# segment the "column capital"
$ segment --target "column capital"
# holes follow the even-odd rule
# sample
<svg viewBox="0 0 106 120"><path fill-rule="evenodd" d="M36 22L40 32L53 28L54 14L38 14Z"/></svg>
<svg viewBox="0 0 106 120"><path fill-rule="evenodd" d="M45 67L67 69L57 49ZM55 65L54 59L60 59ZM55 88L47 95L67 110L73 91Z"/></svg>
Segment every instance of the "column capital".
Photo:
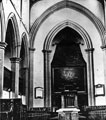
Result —
<svg viewBox="0 0 106 120"><path fill-rule="evenodd" d="M0 42L0 49L5 49L5 48L7 45L7 43L5 42Z"/></svg>
<svg viewBox="0 0 106 120"><path fill-rule="evenodd" d="M53 51L49 50L42 50L43 53L51 53Z"/></svg>
<svg viewBox="0 0 106 120"><path fill-rule="evenodd" d="M94 48L89 48L84 50L87 52L93 52L94 50Z"/></svg>
<svg viewBox="0 0 106 120"><path fill-rule="evenodd" d="M106 49L106 45L102 45L101 48L102 50Z"/></svg>
<svg viewBox="0 0 106 120"><path fill-rule="evenodd" d="M20 62L21 58L16 57L12 57L11 59L10 57L10 61L13 63Z"/></svg>
<svg viewBox="0 0 106 120"><path fill-rule="evenodd" d="M30 68L26 67L24 67L20 69L24 70L28 70Z"/></svg>
<svg viewBox="0 0 106 120"><path fill-rule="evenodd" d="M29 48L30 51L35 51L37 49L33 48Z"/></svg>

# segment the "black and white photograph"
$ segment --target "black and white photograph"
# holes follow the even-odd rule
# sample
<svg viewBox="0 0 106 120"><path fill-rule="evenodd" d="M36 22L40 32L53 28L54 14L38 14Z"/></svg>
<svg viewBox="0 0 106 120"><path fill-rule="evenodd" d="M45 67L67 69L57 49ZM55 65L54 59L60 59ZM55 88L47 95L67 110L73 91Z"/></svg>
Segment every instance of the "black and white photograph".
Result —
<svg viewBox="0 0 106 120"><path fill-rule="evenodd" d="M106 0L0 0L0 120L106 120Z"/></svg>

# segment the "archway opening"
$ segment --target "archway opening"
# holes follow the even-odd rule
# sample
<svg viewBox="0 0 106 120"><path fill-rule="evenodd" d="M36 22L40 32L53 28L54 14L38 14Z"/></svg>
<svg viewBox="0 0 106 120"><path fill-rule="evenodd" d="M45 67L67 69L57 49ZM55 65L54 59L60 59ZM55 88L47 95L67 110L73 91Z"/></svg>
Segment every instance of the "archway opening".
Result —
<svg viewBox="0 0 106 120"><path fill-rule="evenodd" d="M4 82L3 86L4 92L5 90L4 97L8 98L7 97L11 98L13 96L10 94L12 90L12 78L11 80L12 76L11 69L11 65L10 58L13 56L14 52L13 54L14 49L15 35L13 25L11 19L10 21L9 19L6 33L6 37L5 42L7 43L7 47L5 49L5 53L4 58L5 56L4 63Z"/></svg>
<svg viewBox="0 0 106 120"><path fill-rule="evenodd" d="M21 95L22 101L23 104L27 104L28 106L28 57L27 44L26 45L27 39L25 33L22 38L21 47L20 53L20 57L21 61L20 59L19 73L19 94Z"/></svg>
<svg viewBox="0 0 106 120"><path fill-rule="evenodd" d="M52 91L52 103L52 107L56 109L58 109L62 107L66 107L75 106L80 108L81 109L85 106L89 105L88 104L87 84L87 66L82 54L81 47L82 42L83 44L83 40L82 38L76 31L71 28L67 27L66 27L60 31L54 38L52 42L52 46L55 46L55 50L53 58L51 64L51 73L52 87L51 93Z"/></svg>
<svg viewBox="0 0 106 120"><path fill-rule="evenodd" d="M25 71L24 67L25 63L25 48L24 43L22 38L21 50L20 53L21 62L20 60L20 66L19 79L19 93L20 95L24 95L25 97Z"/></svg>

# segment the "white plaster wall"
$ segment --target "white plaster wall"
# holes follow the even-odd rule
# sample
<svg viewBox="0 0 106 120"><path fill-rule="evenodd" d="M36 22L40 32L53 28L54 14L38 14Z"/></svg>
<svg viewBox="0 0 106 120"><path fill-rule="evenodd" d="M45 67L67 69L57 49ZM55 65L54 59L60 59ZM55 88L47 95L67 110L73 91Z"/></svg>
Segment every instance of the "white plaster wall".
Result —
<svg viewBox="0 0 106 120"><path fill-rule="evenodd" d="M22 0L22 20L25 25L25 26L29 32L29 0Z"/></svg>
<svg viewBox="0 0 106 120"><path fill-rule="evenodd" d="M44 63L43 58L43 53L42 53L44 41L47 35L52 28L59 23L63 21L68 19L77 23L85 29L89 35L92 41L94 49L94 72L95 84L100 83L104 83L104 76L103 59L103 52L100 47L101 45L101 39L99 34L95 26L94 25L87 17L80 13L74 10L66 8L63 9L58 11L54 13L45 20L42 24L36 35L35 40L34 46L36 50L34 54L34 72L33 70L34 78L34 87L39 87L39 84L41 88L42 87L44 83L44 71L43 73L44 67L43 68ZM34 107L39 106L43 106L43 100L38 100L34 99L33 102ZM104 99L101 100L104 101L100 104L105 104L105 96ZM87 53L85 51L85 59ZM99 97L98 97L99 99L101 98ZM98 100L95 101L98 102ZM98 104L100 103L95 103Z"/></svg>
<svg viewBox="0 0 106 120"><path fill-rule="evenodd" d="M9 58L10 57L6 57L5 55L4 61L4 65L7 69L11 70L11 62Z"/></svg>
<svg viewBox="0 0 106 120"><path fill-rule="evenodd" d="M14 6L16 9L19 15L20 15L20 9L21 5L20 2L22 1L18 0L11 0L14 5Z"/></svg>
<svg viewBox="0 0 106 120"><path fill-rule="evenodd" d="M44 74L43 69L44 71L43 62L43 54L41 46L39 44L39 48L35 47L37 48L34 55L34 68L33 75L34 73L33 89L34 90L35 87L43 87L44 89ZM44 106L44 102L43 101L45 100L41 99L35 99L35 96L34 96L33 97L34 100L33 101L34 108L35 106L38 107L43 107ZM34 92L33 90L34 95L35 95L35 90Z"/></svg>
<svg viewBox="0 0 106 120"><path fill-rule="evenodd" d="M99 18L102 22L103 24L104 22L104 12L103 7L99 1L97 0L69 0L77 3L78 3L82 5L88 9Z"/></svg>
<svg viewBox="0 0 106 120"><path fill-rule="evenodd" d="M31 17L30 22L31 27L32 25L37 18L45 11L50 7L55 4L63 0L42 0L44 1L40 1L34 4L31 9L30 17L30 19ZM99 0L69 0L72 1L81 5L88 9L99 18L102 22L103 24L104 22L104 13L102 5L97 1Z"/></svg>
<svg viewBox="0 0 106 120"><path fill-rule="evenodd" d="M58 2L62 1L60 0L46 0L44 1L40 1L33 5L30 12L30 19L31 17L30 22L31 27L32 25L37 18L47 9L51 6L57 3Z"/></svg>

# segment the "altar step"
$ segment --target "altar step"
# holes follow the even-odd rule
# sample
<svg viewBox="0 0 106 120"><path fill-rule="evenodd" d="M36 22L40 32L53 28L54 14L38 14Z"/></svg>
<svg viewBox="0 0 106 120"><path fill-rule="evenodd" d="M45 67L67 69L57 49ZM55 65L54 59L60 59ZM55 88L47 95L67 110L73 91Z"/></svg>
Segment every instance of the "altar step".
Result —
<svg viewBox="0 0 106 120"><path fill-rule="evenodd" d="M53 113L55 112L51 113L51 115L50 120L58 120L58 113ZM82 114L84 113L79 113L79 120L87 120L87 117L84 115Z"/></svg>

